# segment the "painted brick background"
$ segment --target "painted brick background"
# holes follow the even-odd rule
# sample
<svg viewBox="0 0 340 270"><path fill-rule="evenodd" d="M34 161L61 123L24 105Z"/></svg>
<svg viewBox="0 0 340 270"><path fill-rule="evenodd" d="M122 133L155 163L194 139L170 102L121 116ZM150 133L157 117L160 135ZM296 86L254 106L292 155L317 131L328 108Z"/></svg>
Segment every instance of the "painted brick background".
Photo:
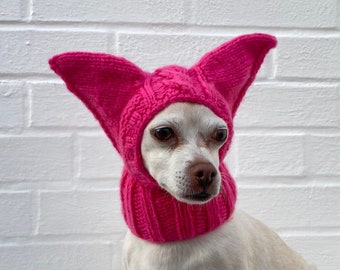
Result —
<svg viewBox="0 0 340 270"><path fill-rule="evenodd" d="M336 0L268 1L232 0L130 1L106 0L102 1L2 0L0 4L0 270L33 270L42 269L75 270L119 270L121 261L121 248L126 228L120 213L119 191L118 186L122 163L93 117L49 69L47 62L52 55L67 51L82 50L106 52L125 56L150 72L158 66L175 63L190 66L204 53L221 43L237 35L254 32L264 32L276 35L280 44L267 58L256 81L247 94L235 120L236 134L227 161L239 187L239 207L271 226L293 247L322 270L335 270L340 268L340 2Z"/></svg>

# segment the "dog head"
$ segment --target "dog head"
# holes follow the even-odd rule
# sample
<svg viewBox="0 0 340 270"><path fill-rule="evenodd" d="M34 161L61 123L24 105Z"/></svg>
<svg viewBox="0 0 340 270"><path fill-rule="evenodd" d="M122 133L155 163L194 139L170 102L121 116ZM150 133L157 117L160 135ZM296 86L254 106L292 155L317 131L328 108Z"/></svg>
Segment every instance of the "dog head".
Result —
<svg viewBox="0 0 340 270"><path fill-rule="evenodd" d="M219 150L227 140L228 136L228 127L224 120L216 115L208 108L202 105L187 103L174 103L166 108L155 116L147 126L144 132L141 147L144 164L150 174L158 183L162 187L177 199L189 203L202 203L206 202L218 194L220 189L221 177L219 170Z"/></svg>
<svg viewBox="0 0 340 270"><path fill-rule="evenodd" d="M68 89L81 99L98 120L111 141L122 157L126 168L133 177L145 185L162 186L179 200L190 202L205 202L218 193L221 179L218 168L225 155L230 143L233 131L232 120L242 99L260 67L266 54L276 45L275 37L263 34L253 34L239 37L224 44L203 56L201 60L190 68L175 66L161 68L152 73L145 72L126 59L106 54L80 52L57 55L50 60L50 66L66 83Z"/></svg>

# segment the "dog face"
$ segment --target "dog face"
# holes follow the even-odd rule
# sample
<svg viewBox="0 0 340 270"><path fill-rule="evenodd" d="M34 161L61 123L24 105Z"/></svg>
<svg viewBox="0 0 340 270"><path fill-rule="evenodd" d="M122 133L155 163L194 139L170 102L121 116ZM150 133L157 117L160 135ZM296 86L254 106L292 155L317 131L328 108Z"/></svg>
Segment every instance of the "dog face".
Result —
<svg viewBox="0 0 340 270"><path fill-rule="evenodd" d="M187 103L173 103L155 116L149 123L144 131L141 148L144 164L149 173L157 182L164 189L178 200L184 202L191 204L205 203L218 194L221 183L221 176L219 170L219 149L227 139L228 133L227 125L222 119L218 117L208 108L202 105Z"/></svg>

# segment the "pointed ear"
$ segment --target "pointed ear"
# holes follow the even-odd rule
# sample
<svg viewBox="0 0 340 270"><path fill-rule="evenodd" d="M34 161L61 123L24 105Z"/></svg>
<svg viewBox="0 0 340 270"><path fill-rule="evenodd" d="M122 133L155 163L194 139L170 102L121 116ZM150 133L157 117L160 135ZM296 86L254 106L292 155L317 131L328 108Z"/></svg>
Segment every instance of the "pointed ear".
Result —
<svg viewBox="0 0 340 270"><path fill-rule="evenodd" d="M273 36L262 34L252 34L250 35L244 35L223 44L219 47L203 56L201 59L193 68L203 75L204 79L209 83L213 84L215 87L227 101L231 110L232 117L234 117L238 107L249 86L253 81L266 55L270 49L276 46L276 40Z"/></svg>
<svg viewBox="0 0 340 270"><path fill-rule="evenodd" d="M117 140L120 116L125 106L135 92L144 82L146 74L136 66L127 60L107 54L77 52L72 53L67 53L55 56L49 61L50 67L65 81L67 88L81 100L96 117L111 140L117 149Z"/></svg>

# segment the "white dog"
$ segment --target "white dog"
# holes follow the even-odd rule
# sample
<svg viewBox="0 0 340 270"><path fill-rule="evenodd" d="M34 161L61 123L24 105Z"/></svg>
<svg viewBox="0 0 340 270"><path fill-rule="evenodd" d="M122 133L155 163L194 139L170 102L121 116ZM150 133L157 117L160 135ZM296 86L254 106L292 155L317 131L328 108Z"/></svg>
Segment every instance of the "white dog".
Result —
<svg viewBox="0 0 340 270"><path fill-rule="evenodd" d="M278 236L258 221L234 209L236 198L235 182L222 162L230 144L233 131L232 120L245 93L255 77L267 53L277 45L275 37L259 33L255 33L238 37L221 45L203 56L196 64L189 68L174 65L160 68L151 73L146 72L124 58L106 54L79 52L64 53L50 58L50 66L66 83L69 90L81 99L98 120L124 161L124 166L120 183L122 211L129 230L124 247L124 269L129 270L237 270L289 270L312 269L299 255L286 246Z"/></svg>
<svg viewBox="0 0 340 270"><path fill-rule="evenodd" d="M171 105L158 114L147 126L142 141L142 153L145 166L149 172L162 188L178 200L190 204L202 204L207 202L219 192L221 181L221 177L218 170L219 166L218 150L226 140L228 132L226 123L209 109L202 105L186 103L176 103ZM124 245L124 269L129 270L177 270L181 269L210 270L289 270L316 269L305 261L302 257L287 246L279 236L257 220L236 209L231 219L216 230L189 240L159 244L152 243L141 239L128 231Z"/></svg>

